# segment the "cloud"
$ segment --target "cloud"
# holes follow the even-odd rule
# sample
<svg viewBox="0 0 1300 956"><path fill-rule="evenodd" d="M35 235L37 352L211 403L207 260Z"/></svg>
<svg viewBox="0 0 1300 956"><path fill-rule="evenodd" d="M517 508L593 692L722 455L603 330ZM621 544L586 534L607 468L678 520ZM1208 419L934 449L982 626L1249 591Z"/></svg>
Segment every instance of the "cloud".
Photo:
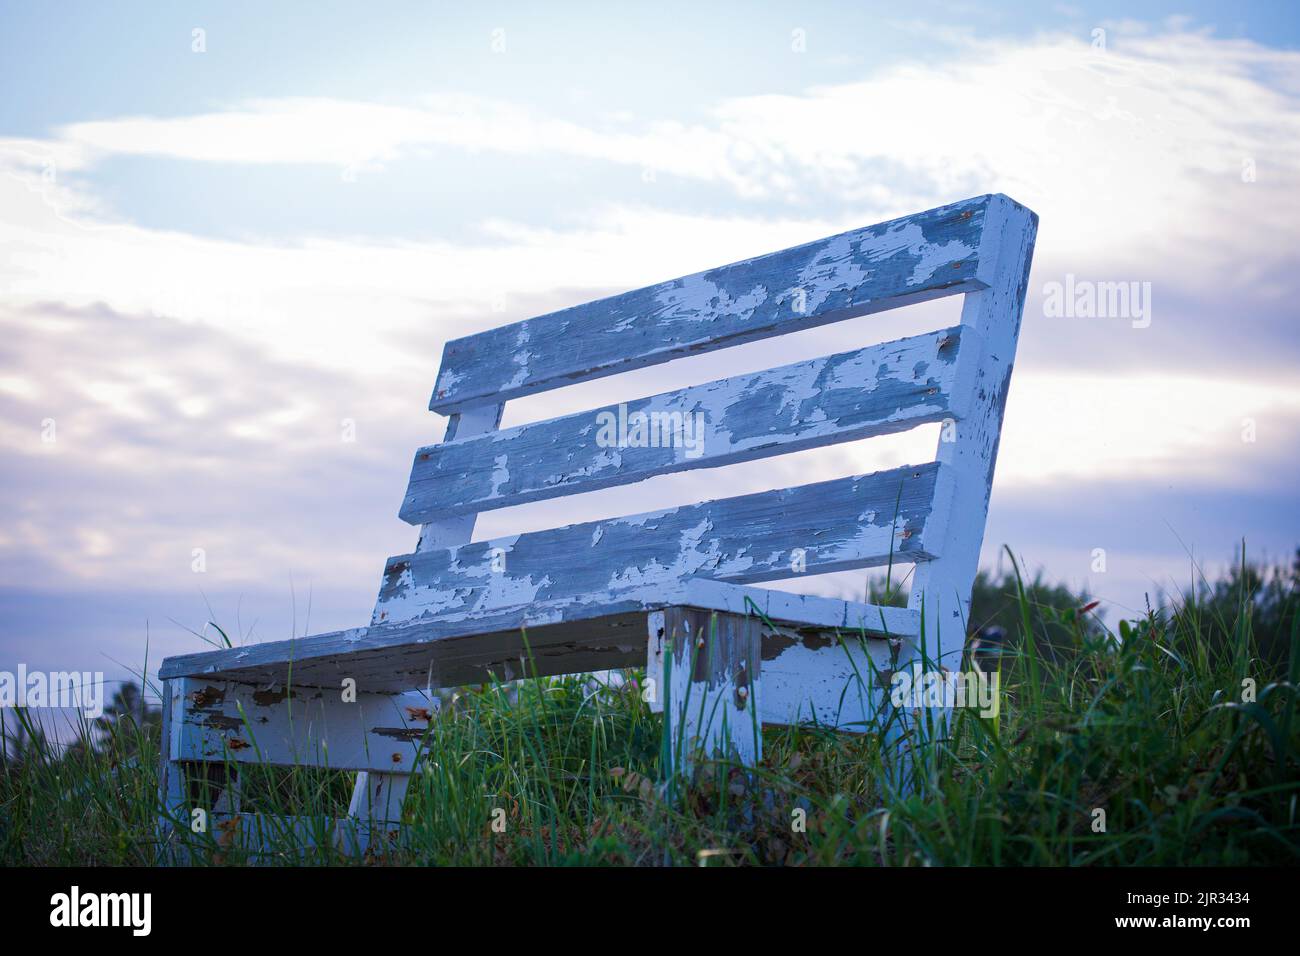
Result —
<svg viewBox="0 0 1300 956"><path fill-rule="evenodd" d="M246 101L230 111L172 118L132 117L72 124L60 129L60 137L94 155L146 155L218 163L328 165L355 170L376 168L403 155L418 154L434 146L526 156L549 153L611 161L693 178L727 181L744 192L750 185L726 159L731 142L723 131L668 122L648 124L629 132L616 117L598 130L554 117L539 116L508 103L461 94L447 93L426 97L419 107L306 97Z"/></svg>
<svg viewBox="0 0 1300 956"><path fill-rule="evenodd" d="M1272 485L1278 492L1289 483L1288 473L1295 473L1292 450L1300 443L1300 388L1293 384L1156 374L1134 377L1096 374L1036 373L1031 367L1016 374L999 456L999 480L1016 486L1061 487L1086 482L1125 480L1154 487L1172 477L1180 484L1214 484L1228 495Z"/></svg>
<svg viewBox="0 0 1300 956"><path fill-rule="evenodd" d="M423 410L445 339L976 193L1002 189L1043 214L1035 273L999 467L997 507L1017 515L1017 496L1049 493L1055 504L1086 485L1091 506L1106 510L1103 488L1134 487L1155 499L1191 481L1226 495L1260 487L1274 494L1295 477L1300 391L1276 370L1293 369L1300 150L1300 55L1183 31L1135 36L1116 31L1106 52L1051 35L1023 44L966 40L936 61L790 95L737 97L715 103L693 124L618 118L585 125L459 94L401 105L320 99L255 100L187 118L126 117L67 125L49 140L0 140L0 445L6 456L0 560L6 579L45 589L69 586L193 589L192 548L204 547L211 586L262 586L306 573L340 587L377 579L382 557L410 549L413 534L394 518L413 449L439 437L438 419ZM374 168L417 159L435 174L443 150L542 158L579 157L699 184L726 198L705 211L667 189L632 202L583 187L568 218L540 225L488 204L470 235L378 242L312 234L277 243L225 240L133 224L106 211L92 175L116 156L154 156L193 163ZM933 439L918 432L884 451L845 447L818 458L779 460L746 473L696 473L672 487L622 489L592 506L610 514L862 471L929 454ZM1153 280L1156 315L1151 330L1045 320L1038 301L1040 284L1068 271L1085 278ZM803 343L734 348L699 378L847 348L874 334L909 334L906 322L945 315L926 305L896 326L878 316L819 330ZM666 369L587 388L585 408L686 383ZM549 504L529 519L551 524L572 520L572 512ZM563 408L561 393L531 400L535 418ZM52 448L39 441L42 420L55 419L60 439ZM358 443L339 441L344 417L357 423ZM483 528L505 530L517 514L486 517ZM1032 527L1047 552L1054 531L1043 522ZM1241 441L1246 418L1257 422L1258 442ZM1243 181L1244 161L1254 161L1255 181Z"/></svg>
<svg viewBox="0 0 1300 956"><path fill-rule="evenodd" d="M209 326L268 350L281 359L345 369L421 368L430 378L444 339L589 299L598 293L634 287L826 235L846 226L821 220L740 216L708 219L651 208L609 208L568 229L530 227L499 218L484 220L474 241L374 242L322 239L276 244L236 242L80 218L62 202L68 186L43 182L39 171L0 176L0 203L8 212L0 231L8 253L0 265L0 286L10 301L27 304L58 301L81 308L101 302L122 313L149 313Z"/></svg>
<svg viewBox="0 0 1300 956"><path fill-rule="evenodd" d="M47 304L23 309L0 308L0 337L5 342L0 383L0 444L5 460L0 544L0 578L39 590L90 585L183 590L238 585L261 587L296 575L377 579L379 550L397 544L395 512L402 490L402 469L416 443L422 384L391 379L382 383L279 361L218 332L151 315L125 315L103 306L77 308ZM203 571L193 569L196 547L204 552ZM344 441L349 421L356 441Z"/></svg>
<svg viewBox="0 0 1300 956"><path fill-rule="evenodd" d="M576 260L587 277L595 267L615 286L626 272L618 263L663 261L669 275L677 268L673 250L703 227L717 252L694 263L725 261L735 249L760 250L742 239L775 220L829 230L876 220L986 191L1005 191L1041 214L1039 273L1090 270L1098 277L1162 280L1202 292L1230 287L1249 294L1288 266L1300 236L1300 54L1178 28L1157 33L1111 25L1104 50L1074 36L1047 34L1028 42L998 40L953 42L934 62L886 67L857 82L815 87L798 94L734 96L704 107L705 120L689 123L615 118L579 123L501 101L446 91L404 104L299 97L245 100L221 111L167 118L135 116L68 124L51 141L0 144L0 163L21 154L28 175L47 164L78 172L114 156L147 156L219 164L328 165L344 170L377 169L400 160L436 161L447 151L527 157L515 174L527 180L532 164L576 158L653 171L657 177L721 186L736 200L728 214L706 217L665 197L653 211L629 207L624 198L585 194L572 222L550 230L510 228L500 210L485 208L483 219L497 222L497 238L532 236L560 253L550 258L531 241L526 256L542 264L511 282L527 286L531 271L555 273ZM572 257L574 242L605 247L616 253L600 261ZM649 236L659 251L642 258L638 235ZM463 272L457 267L441 279L443 289ZM669 226L675 227L675 242L662 242ZM420 247L424 263L439 261ZM460 244L457 258L474 254Z"/></svg>
<svg viewBox="0 0 1300 956"><path fill-rule="evenodd" d="M800 93L727 98L706 109L708 121L691 123L614 119L588 126L485 98L442 92L409 106L316 98L253 99L220 112L170 118L130 117L65 125L56 140L75 163L106 155L144 155L220 163L324 164L345 168L376 168L396 159L442 149L594 159L727 187L744 200L796 207L835 201L884 217L991 189L1005 191L1038 210L1047 225L1069 223L1050 239L1062 256L1086 253L1107 272L1130 265L1140 249L1144 268L1171 256L1195 261L1204 280L1224 278L1224 235L1253 238L1240 227L1239 202L1250 201L1250 225L1277 240L1257 245L1254 268L1262 271L1284 258L1300 227L1300 54L1180 29L1152 35L1114 26L1104 50L1073 36L1046 35L1028 43L1003 40L959 43L933 63L888 67L859 82L816 87ZM1247 200L1241 177L1248 166L1256 177Z"/></svg>

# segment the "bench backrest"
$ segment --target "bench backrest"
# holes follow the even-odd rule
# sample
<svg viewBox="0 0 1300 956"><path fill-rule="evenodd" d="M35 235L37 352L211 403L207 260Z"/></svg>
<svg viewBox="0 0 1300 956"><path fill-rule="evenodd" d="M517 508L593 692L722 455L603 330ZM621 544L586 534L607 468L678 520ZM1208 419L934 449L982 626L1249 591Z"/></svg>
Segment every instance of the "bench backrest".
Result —
<svg viewBox="0 0 1300 956"><path fill-rule="evenodd" d="M790 577L795 547L808 574L876 566L892 561L917 562L912 604L928 600L933 633L942 625L961 630L975 574L1038 217L1003 195L987 195L449 341L429 408L450 417L444 442L418 450L400 516L423 527L416 553L390 559L373 621L390 623L453 608L522 606L546 598L592 599L626 584L697 575L743 584ZM634 482L666 473L727 464L889 433L932 422L945 422L935 462L471 544L474 516L484 511ZM503 430L498 427L507 400L683 357L957 293L967 294L959 326Z"/></svg>

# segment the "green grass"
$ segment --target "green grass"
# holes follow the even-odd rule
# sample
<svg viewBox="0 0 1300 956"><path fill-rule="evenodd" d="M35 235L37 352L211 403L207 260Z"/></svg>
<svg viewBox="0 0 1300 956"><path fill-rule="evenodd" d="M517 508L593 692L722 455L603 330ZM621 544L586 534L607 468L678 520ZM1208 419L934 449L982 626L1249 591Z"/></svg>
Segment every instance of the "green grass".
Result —
<svg viewBox="0 0 1300 956"><path fill-rule="evenodd" d="M962 710L948 739L928 744L918 762L926 771L909 794L881 788L896 758L876 734L844 735L814 728L771 728L764 732L764 760L752 775L724 763L706 764L693 785L670 795L659 785L664 723L640 699L637 671L621 689L571 677L467 690L431 724L423 770L413 780L403 840L382 854L352 855L310 848L286 834L257 859L265 863L731 865L1204 865L1291 864L1300 860L1300 720L1296 719L1300 642L1295 613L1289 612L1285 654L1259 654L1252 593L1217 605L1189 598L1108 632L1092 616L1040 604L1019 584L1014 601L1020 624L1001 663L1001 713L993 720ZM33 726L0 771L0 863L7 865L138 865L158 862L157 728L123 716L100 727L97 742L55 754ZM352 775L313 768L254 768L244 768L243 808L326 818L345 813ZM215 832L185 837L195 863L236 865L249 859ZM6 736L23 736L14 711L5 711ZM1243 700L1243 681L1254 681L1254 701ZM1105 830L1095 830L1096 810L1105 810Z"/></svg>

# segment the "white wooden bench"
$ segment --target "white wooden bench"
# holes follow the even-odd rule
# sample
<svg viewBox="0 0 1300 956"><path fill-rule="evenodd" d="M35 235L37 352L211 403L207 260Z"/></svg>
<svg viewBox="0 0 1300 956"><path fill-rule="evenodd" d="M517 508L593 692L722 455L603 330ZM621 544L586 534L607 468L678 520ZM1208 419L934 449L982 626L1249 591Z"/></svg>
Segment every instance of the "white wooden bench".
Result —
<svg viewBox="0 0 1300 956"><path fill-rule="evenodd" d="M446 346L430 409L449 417L444 441L418 450L400 517L422 527L415 552L389 559L371 623L363 628L166 659L160 671L166 698L160 788L175 818L190 819L184 768L195 763L316 763L360 772L351 809L354 838L364 845L373 826L392 827L433 710L427 690L500 680L645 666L654 708L665 711L673 743L671 772L684 772L702 751L753 763L761 756L760 724L810 721L847 731L873 727L883 696L869 673L901 666L923 651L933 663L956 669L960 661L1037 223L1036 215L1003 195L987 195L451 341ZM614 439L596 410L500 430L505 401L579 382L956 293L966 294L959 326L631 401L621 421L675 425L674 414L703 413L702 445ZM478 512L635 482L669 472L734 463L943 422L935 462L471 544ZM895 608L754 588L754 583L889 563L914 563L908 608ZM239 816L237 787L230 786L211 812ZM240 831L253 831L264 822L243 815Z"/></svg>

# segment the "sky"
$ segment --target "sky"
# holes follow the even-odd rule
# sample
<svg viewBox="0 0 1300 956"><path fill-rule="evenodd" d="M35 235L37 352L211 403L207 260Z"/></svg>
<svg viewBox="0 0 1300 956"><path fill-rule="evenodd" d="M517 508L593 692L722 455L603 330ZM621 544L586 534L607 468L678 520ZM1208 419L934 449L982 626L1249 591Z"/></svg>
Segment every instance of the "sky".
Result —
<svg viewBox="0 0 1300 956"><path fill-rule="evenodd" d="M412 551L417 531L396 518L415 448L440 439L444 421L425 409L446 339L983 193L1004 192L1042 217L984 546L985 567L1005 567L1005 545L1030 569L1095 595L1111 623L1227 564L1244 538L1253 558L1285 559L1300 542L1300 337L1294 333L1300 279L1300 7L1293 3L523 4L38 4L1 2L0 31L0 668L103 670L110 682L155 669L164 655L204 649L217 624L240 644L366 623L387 556ZM477 539L931 460L937 426L898 435L489 513L478 521ZM956 323L955 297L522 399L507 406L507 426ZM1095 316L1052 307L1053 289L1076 283L1136 282L1144 314ZM790 582L791 589L861 597L865 571Z"/></svg>

